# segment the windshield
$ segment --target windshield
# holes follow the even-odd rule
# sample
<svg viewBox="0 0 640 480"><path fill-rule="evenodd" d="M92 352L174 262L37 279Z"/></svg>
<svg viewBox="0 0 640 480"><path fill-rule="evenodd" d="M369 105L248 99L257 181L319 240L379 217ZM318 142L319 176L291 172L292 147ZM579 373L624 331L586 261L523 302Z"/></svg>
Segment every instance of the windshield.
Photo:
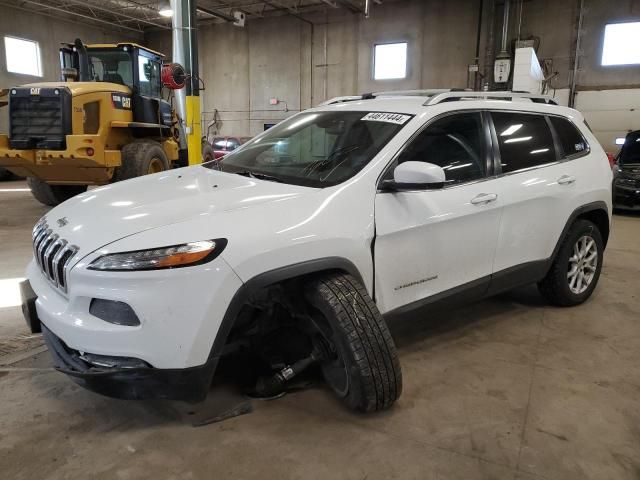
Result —
<svg viewBox="0 0 640 480"><path fill-rule="evenodd" d="M133 88L133 61L130 53L120 50L88 50L90 73L93 81L102 82L110 82L128 86L129 88Z"/></svg>
<svg viewBox="0 0 640 480"><path fill-rule="evenodd" d="M640 131L635 131L637 132L632 132L627 135L620 154L618 162L621 165L640 164Z"/></svg>
<svg viewBox="0 0 640 480"><path fill-rule="evenodd" d="M368 112L333 112L304 113L293 117L272 128L262 137L248 142L243 148L229 154L217 164L211 162L203 166L209 168L219 168L223 171L292 184L324 188L341 183L355 175L385 146L413 116L403 114Z"/></svg>

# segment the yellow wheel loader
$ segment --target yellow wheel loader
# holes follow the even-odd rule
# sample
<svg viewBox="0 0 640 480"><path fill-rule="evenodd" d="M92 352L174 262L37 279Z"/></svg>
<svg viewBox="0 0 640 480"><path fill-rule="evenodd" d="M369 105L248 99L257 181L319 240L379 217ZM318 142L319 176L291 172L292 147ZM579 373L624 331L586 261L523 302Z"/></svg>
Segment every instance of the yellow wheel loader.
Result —
<svg viewBox="0 0 640 480"><path fill-rule="evenodd" d="M26 177L34 197L42 203L53 206L87 189L88 185L101 185L187 165L187 148L183 133L170 101L164 99L162 77L163 55L133 43L84 45L79 39L73 44L64 44L60 51L62 81L36 83L8 89L9 134L0 134L0 165L17 175ZM204 159L213 158L213 152L205 148Z"/></svg>

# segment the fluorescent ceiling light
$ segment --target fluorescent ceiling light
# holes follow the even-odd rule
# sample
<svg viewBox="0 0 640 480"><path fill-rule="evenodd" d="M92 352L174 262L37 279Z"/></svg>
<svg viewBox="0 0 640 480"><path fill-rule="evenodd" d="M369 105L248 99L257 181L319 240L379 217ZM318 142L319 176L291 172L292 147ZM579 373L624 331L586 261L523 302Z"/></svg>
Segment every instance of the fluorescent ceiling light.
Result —
<svg viewBox="0 0 640 480"><path fill-rule="evenodd" d="M514 124L516 125L512 125L505 130L499 135L503 136L509 136L511 135L521 128L522 128L523 124Z"/></svg>
<svg viewBox="0 0 640 480"><path fill-rule="evenodd" d="M615 140L615 144L618 145L623 145L625 142L625 137L617 137Z"/></svg>
<svg viewBox="0 0 640 480"><path fill-rule="evenodd" d="M524 137L518 137L505 140L504 143L513 143L517 142L528 141L532 139L532 136L526 136Z"/></svg>

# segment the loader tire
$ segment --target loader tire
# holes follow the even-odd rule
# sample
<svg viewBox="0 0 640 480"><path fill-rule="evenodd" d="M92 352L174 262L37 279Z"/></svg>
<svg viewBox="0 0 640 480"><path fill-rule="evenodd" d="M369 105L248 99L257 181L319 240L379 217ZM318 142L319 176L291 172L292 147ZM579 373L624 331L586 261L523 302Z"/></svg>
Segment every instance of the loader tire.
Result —
<svg viewBox="0 0 640 480"><path fill-rule="evenodd" d="M122 181L146 175L169 170L170 166L166 155L161 145L154 141L146 140L144 141L137 141L124 146L122 150L122 164L116 171L114 175L114 181Z"/></svg>
<svg viewBox="0 0 640 480"><path fill-rule="evenodd" d="M55 206L87 190L87 185L51 185L38 178L30 177L27 179L27 183L34 197L41 203L48 206Z"/></svg>

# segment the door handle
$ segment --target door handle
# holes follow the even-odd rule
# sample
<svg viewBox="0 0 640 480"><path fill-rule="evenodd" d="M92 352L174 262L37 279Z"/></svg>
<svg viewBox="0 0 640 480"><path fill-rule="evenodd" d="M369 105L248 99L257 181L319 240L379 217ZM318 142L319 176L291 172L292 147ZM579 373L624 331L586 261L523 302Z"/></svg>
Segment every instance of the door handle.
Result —
<svg viewBox="0 0 640 480"><path fill-rule="evenodd" d="M576 181L576 177L569 175L562 175L557 181L558 184L563 185L568 185L572 184Z"/></svg>
<svg viewBox="0 0 640 480"><path fill-rule="evenodd" d="M471 200L471 204L476 205L483 205L497 200L498 196L497 194L493 193L481 193L475 197Z"/></svg>

